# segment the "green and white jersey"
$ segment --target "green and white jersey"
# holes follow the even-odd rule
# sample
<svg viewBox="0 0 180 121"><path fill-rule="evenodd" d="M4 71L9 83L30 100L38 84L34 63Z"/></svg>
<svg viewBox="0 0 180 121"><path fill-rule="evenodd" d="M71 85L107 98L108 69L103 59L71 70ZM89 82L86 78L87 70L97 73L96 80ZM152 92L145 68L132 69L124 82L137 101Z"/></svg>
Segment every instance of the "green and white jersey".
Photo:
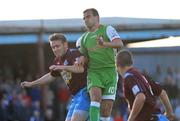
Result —
<svg viewBox="0 0 180 121"><path fill-rule="evenodd" d="M112 26L108 26L100 25L100 27L94 32L87 32L83 34L81 38L80 51L84 56L88 57L89 62L88 63L88 68L89 70L100 69L108 67L115 67L115 53L113 48L107 48L99 45L98 43L98 39L101 35L104 39L104 41L109 42L116 38L120 38L120 37L116 31Z"/></svg>

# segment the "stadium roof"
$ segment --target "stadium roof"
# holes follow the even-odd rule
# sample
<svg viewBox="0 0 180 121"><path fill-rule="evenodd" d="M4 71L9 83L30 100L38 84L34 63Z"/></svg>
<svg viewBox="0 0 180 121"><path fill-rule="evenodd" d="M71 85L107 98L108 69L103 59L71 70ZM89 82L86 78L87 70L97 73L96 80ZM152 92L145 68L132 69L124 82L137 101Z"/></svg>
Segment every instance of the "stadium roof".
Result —
<svg viewBox="0 0 180 121"><path fill-rule="evenodd" d="M34 43L36 42L38 38L38 34L43 31L43 39L46 43L47 41L48 35L51 33L57 32L61 32L65 33L68 39L68 40L72 42L77 40L82 34L85 30L84 24L82 19L57 19L55 20L30 20L8 21L0 21L0 44L8 44L29 43ZM137 41L144 40L163 38L171 36L180 36L180 20L176 20L156 19L149 19L129 18L121 18L117 17L113 18L102 18L100 22L106 25L111 25L115 27L123 40Z"/></svg>

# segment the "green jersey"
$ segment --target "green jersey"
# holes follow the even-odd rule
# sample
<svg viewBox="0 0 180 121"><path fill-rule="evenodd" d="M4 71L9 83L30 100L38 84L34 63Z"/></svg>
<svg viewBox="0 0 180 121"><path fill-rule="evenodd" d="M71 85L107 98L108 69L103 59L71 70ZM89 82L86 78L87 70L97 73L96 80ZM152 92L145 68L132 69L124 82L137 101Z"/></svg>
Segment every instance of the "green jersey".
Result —
<svg viewBox="0 0 180 121"><path fill-rule="evenodd" d="M118 37L119 39L119 36L115 30L115 29L110 26L99 25L101 26L94 32L86 32L81 38L81 43L80 50L83 55L87 57L88 57L89 62L88 63L88 68L89 70L100 69L108 67L115 67L115 52L113 48L107 48L99 45L98 43L98 39L100 36L103 37L104 41L109 42L113 39ZM107 32L110 30L112 32ZM106 29L109 28L111 29ZM109 33L111 34L108 34Z"/></svg>

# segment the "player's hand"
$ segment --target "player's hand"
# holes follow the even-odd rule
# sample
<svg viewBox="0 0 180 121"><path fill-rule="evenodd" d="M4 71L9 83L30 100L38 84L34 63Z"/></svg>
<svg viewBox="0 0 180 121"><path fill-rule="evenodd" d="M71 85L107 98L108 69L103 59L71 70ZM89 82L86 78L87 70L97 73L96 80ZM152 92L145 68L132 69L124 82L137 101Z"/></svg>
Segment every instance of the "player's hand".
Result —
<svg viewBox="0 0 180 121"><path fill-rule="evenodd" d="M104 40L102 36L101 36L99 37L98 38L98 44L102 46L104 45Z"/></svg>
<svg viewBox="0 0 180 121"><path fill-rule="evenodd" d="M54 68L56 68L56 65L51 65L49 68L50 71L53 71Z"/></svg>
<svg viewBox="0 0 180 121"><path fill-rule="evenodd" d="M60 70L58 71L63 70L65 69L65 66L61 65L51 65L49 68L50 71L53 71Z"/></svg>
<svg viewBox="0 0 180 121"><path fill-rule="evenodd" d="M75 67L76 66L84 65L85 63L86 58L83 56L81 56L81 57L77 59L74 63Z"/></svg>
<svg viewBox="0 0 180 121"><path fill-rule="evenodd" d="M51 70L56 71L61 71L66 69L66 66L60 65L56 65L52 67L53 69Z"/></svg>
<svg viewBox="0 0 180 121"><path fill-rule="evenodd" d="M82 58L78 58L74 63L74 66L79 66L84 64L84 60L83 62Z"/></svg>
<svg viewBox="0 0 180 121"><path fill-rule="evenodd" d="M21 87L23 88L27 87L31 87L32 85L32 83L30 82L25 81L21 83Z"/></svg>

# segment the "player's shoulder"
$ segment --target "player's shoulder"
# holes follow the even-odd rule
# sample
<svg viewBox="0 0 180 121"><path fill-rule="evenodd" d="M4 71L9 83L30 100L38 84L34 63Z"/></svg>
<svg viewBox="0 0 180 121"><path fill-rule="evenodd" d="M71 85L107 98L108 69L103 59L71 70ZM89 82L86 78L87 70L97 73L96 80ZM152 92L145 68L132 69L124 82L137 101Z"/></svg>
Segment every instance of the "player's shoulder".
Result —
<svg viewBox="0 0 180 121"><path fill-rule="evenodd" d="M70 49L69 50L70 54L72 54L80 51L76 48L72 48Z"/></svg>
<svg viewBox="0 0 180 121"><path fill-rule="evenodd" d="M76 48L80 48L82 39L83 37L83 35L79 37L76 42Z"/></svg>
<svg viewBox="0 0 180 121"><path fill-rule="evenodd" d="M87 31L83 33L79 38L79 39L83 39L89 32Z"/></svg>
<svg viewBox="0 0 180 121"><path fill-rule="evenodd" d="M128 72L126 73L125 73L124 77L125 79L133 76L133 74Z"/></svg>
<svg viewBox="0 0 180 121"><path fill-rule="evenodd" d="M79 48L80 47L83 40L84 40L85 36L87 36L89 32L86 32L84 33L77 39L76 44L76 48Z"/></svg>
<svg viewBox="0 0 180 121"><path fill-rule="evenodd" d="M106 30L107 31L114 31L116 29L111 25L107 25L105 26Z"/></svg>
<svg viewBox="0 0 180 121"><path fill-rule="evenodd" d="M128 84L129 83L133 82L135 78L134 74L133 73L129 73L129 72L125 74L124 77L124 83Z"/></svg>
<svg viewBox="0 0 180 121"><path fill-rule="evenodd" d="M73 49L69 49L69 55L72 56L79 56L80 55L80 51L76 48L71 48Z"/></svg>

